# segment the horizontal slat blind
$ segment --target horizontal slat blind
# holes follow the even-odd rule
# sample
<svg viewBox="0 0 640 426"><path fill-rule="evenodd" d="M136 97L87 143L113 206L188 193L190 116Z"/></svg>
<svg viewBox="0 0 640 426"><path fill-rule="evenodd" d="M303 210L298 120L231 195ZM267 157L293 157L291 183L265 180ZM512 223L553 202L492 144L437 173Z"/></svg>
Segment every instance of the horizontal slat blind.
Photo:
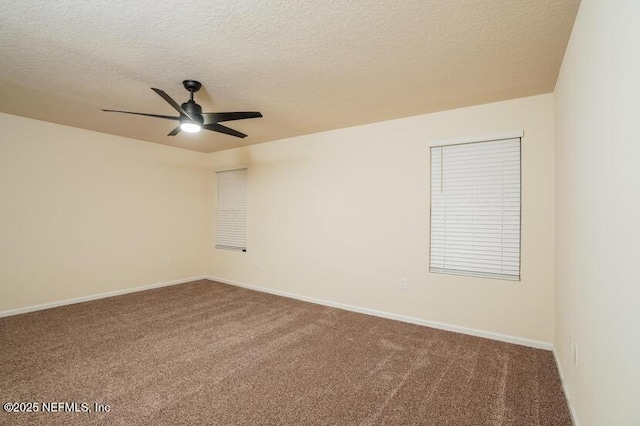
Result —
<svg viewBox="0 0 640 426"><path fill-rule="evenodd" d="M431 234L430 271L457 274L516 280L520 280L520 223L521 185L520 138L504 140L431 147Z"/></svg>
<svg viewBox="0 0 640 426"><path fill-rule="evenodd" d="M225 171L217 172L218 190L216 216L216 248L232 250L246 251L247 246L246 242L247 226L247 169L238 169Z"/></svg>

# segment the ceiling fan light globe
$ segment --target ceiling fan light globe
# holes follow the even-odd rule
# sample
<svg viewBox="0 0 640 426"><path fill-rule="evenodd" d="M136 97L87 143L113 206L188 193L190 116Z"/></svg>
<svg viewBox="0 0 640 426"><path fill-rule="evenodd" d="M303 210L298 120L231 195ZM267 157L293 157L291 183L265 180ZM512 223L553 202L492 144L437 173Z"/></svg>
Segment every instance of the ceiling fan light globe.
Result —
<svg viewBox="0 0 640 426"><path fill-rule="evenodd" d="M181 130L188 133L196 133L200 131L201 129L201 125L191 122L184 122L180 124L180 126Z"/></svg>

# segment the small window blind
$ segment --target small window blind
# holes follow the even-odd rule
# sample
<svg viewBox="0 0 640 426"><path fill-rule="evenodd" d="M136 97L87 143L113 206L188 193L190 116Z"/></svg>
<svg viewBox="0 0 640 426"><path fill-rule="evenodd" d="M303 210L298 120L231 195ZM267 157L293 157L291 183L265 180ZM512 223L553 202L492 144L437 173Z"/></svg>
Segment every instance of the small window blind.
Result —
<svg viewBox="0 0 640 426"><path fill-rule="evenodd" d="M521 138L508 139L447 145L431 147L431 220L430 271L434 272L516 280L520 280L520 220L521 198Z"/></svg>
<svg viewBox="0 0 640 426"><path fill-rule="evenodd" d="M216 248L221 249L244 251L247 249L246 239L247 231L247 169L237 169L217 172L217 184L218 182L216 217Z"/></svg>

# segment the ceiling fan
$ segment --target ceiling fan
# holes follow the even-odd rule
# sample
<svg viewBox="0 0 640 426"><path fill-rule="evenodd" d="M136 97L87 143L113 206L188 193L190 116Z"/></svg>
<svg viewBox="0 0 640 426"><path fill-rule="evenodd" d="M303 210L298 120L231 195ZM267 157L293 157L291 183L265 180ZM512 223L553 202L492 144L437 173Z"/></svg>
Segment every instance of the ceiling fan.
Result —
<svg viewBox="0 0 640 426"><path fill-rule="evenodd" d="M220 124L222 122L262 117L261 112L233 112L203 113L201 106L194 101L194 93L198 91L202 86L200 82L193 80L184 80L183 84L186 90L190 91L190 99L186 102L180 105L161 89L151 88L176 110L181 114L177 117L145 113L134 112L104 109L101 111L110 112L114 112L139 115L179 121L179 125L166 136L175 136L182 131L190 133L197 133L202 129L209 130L241 138L245 138L247 135L235 130Z"/></svg>

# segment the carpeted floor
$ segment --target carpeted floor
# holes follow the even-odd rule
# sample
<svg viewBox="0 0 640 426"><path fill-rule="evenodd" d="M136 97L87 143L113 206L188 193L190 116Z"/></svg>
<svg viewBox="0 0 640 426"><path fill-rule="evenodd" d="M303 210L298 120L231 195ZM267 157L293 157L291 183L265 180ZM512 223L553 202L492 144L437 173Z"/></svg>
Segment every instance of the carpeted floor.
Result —
<svg viewBox="0 0 640 426"><path fill-rule="evenodd" d="M149 425L572 425L551 352L403 323L297 301L204 280L0 319L0 402L38 402L38 413L0 412L0 425L72 425L76 424ZM109 404L110 412L95 412L94 403ZM63 412L65 407L51 402L73 403L65 409L91 412Z"/></svg>

